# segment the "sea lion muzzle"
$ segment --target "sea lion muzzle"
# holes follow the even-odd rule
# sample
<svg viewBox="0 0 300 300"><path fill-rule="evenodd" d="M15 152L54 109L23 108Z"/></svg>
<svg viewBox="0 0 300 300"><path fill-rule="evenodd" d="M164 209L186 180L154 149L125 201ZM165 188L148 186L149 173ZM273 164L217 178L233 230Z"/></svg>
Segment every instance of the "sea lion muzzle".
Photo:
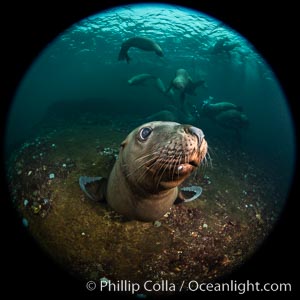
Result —
<svg viewBox="0 0 300 300"><path fill-rule="evenodd" d="M202 130L196 127L192 126L190 126L189 128L188 126L188 131L192 134L196 136L198 140L198 143L199 149L204 138L204 135Z"/></svg>

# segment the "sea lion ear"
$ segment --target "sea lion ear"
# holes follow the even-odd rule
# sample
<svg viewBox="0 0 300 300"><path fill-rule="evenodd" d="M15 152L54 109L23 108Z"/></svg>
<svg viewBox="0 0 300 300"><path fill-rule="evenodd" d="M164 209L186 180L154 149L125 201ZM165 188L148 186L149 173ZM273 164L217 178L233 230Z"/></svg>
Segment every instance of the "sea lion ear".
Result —
<svg viewBox="0 0 300 300"><path fill-rule="evenodd" d="M121 143L120 148L123 149L128 143L127 139L126 139Z"/></svg>

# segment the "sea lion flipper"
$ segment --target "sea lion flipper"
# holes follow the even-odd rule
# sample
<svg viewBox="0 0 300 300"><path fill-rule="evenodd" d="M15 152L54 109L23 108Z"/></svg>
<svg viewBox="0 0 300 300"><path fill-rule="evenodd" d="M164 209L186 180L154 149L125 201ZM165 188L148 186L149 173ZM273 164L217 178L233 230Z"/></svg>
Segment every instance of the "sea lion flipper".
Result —
<svg viewBox="0 0 300 300"><path fill-rule="evenodd" d="M131 59L126 51L125 56L125 57L127 64L129 64Z"/></svg>
<svg viewBox="0 0 300 300"><path fill-rule="evenodd" d="M202 188L199 186L192 186L188 187L184 187L180 189L178 196L175 202L176 203L186 202L190 202L198 198L202 193ZM190 197L188 199L188 195L189 197L191 192L192 193L194 194Z"/></svg>
<svg viewBox="0 0 300 300"><path fill-rule="evenodd" d="M165 89L165 94L168 94L169 92L173 86L173 81L171 81L171 82L167 89Z"/></svg>
<svg viewBox="0 0 300 300"><path fill-rule="evenodd" d="M79 184L81 189L89 199L99 202L105 200L105 196L107 183L107 178L97 177L79 176Z"/></svg>

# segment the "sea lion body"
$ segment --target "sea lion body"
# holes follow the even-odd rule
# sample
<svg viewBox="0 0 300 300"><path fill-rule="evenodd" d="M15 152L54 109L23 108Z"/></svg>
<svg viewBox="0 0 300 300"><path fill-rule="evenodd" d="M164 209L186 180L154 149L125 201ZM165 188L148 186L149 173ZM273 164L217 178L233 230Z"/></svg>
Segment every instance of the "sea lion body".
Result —
<svg viewBox="0 0 300 300"><path fill-rule="evenodd" d="M221 102L213 103L205 102L202 106L202 111L206 117L215 117L222 112L224 112L228 110L236 110L240 111L242 110L241 107L229 102Z"/></svg>
<svg viewBox="0 0 300 300"><path fill-rule="evenodd" d="M156 79L157 77L153 75L147 73L143 73L134 76L128 80L128 84L131 85L141 85L145 83L146 81Z"/></svg>
<svg viewBox="0 0 300 300"><path fill-rule="evenodd" d="M128 64L130 60L130 58L128 55L128 50L132 47L138 48L145 51L154 51L157 55L161 57L164 56L161 47L154 41L148 38L140 37L133 37L123 42L119 54L118 59L119 61L124 60L126 60Z"/></svg>
<svg viewBox="0 0 300 300"><path fill-rule="evenodd" d="M218 54L225 53L229 55L231 51L237 47L240 47L240 44L236 42L230 42L229 38L226 37L226 38L221 39L217 41L211 49L211 53L214 54Z"/></svg>
<svg viewBox="0 0 300 300"><path fill-rule="evenodd" d="M120 163L116 163L109 177L107 189L106 200L108 203L114 210L130 219L145 221L152 221L157 220L167 212L173 204L178 195L178 187L169 189L164 192L153 193L150 186L143 185L132 181L128 181L128 179L124 173Z"/></svg>
<svg viewBox="0 0 300 300"><path fill-rule="evenodd" d="M156 83L155 81L157 89L162 93L165 94L166 90L166 88L162 80L158 77L156 79Z"/></svg>
<svg viewBox="0 0 300 300"><path fill-rule="evenodd" d="M175 76L172 80L169 86L166 90L166 94L167 93L173 88L180 91L180 98L182 103L183 103L185 99L185 95L188 94L194 96L196 96L196 88L200 87L201 86L206 87L206 84L204 80L199 80L195 82L194 83L188 72L184 69L178 69L176 72Z"/></svg>
<svg viewBox="0 0 300 300"><path fill-rule="evenodd" d="M183 125L173 122L153 121L140 126L131 132L121 144L119 155L109 176L107 183L102 191L97 188L97 194L103 196L109 205L116 211L129 219L144 221L152 221L157 220L163 216L171 207L176 199L184 201L182 194L179 190L178 187L199 165L206 155L207 149L207 144L204 138L203 132L199 129L190 125ZM83 186L81 178L79 186Z"/></svg>
<svg viewBox="0 0 300 300"><path fill-rule="evenodd" d="M239 130L248 126L249 122L248 117L243 113L235 109L229 109L218 114L215 118L216 122L221 126L225 128L235 130Z"/></svg>

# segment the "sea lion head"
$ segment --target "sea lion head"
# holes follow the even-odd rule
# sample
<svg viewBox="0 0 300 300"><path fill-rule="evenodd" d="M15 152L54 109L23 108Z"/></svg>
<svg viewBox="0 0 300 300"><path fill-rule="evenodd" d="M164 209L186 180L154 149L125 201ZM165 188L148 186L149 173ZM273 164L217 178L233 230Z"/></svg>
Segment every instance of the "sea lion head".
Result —
<svg viewBox="0 0 300 300"><path fill-rule="evenodd" d="M207 151L207 143L205 139L202 130L190 125L184 125L174 122L153 121L142 125L132 131L122 143L119 155L119 159L122 167L123 172L127 179L136 185L142 182L143 189L147 190L152 193L158 192L176 187L184 181L200 164L206 155Z"/></svg>
<svg viewBox="0 0 300 300"><path fill-rule="evenodd" d="M184 69L178 69L176 72L176 76L173 81L173 87L179 90L183 90L187 86L189 78L189 76L188 72Z"/></svg>
<svg viewBox="0 0 300 300"><path fill-rule="evenodd" d="M181 77L176 77L173 81L173 86L178 90L184 90L184 89L186 86L186 80L185 80Z"/></svg>

